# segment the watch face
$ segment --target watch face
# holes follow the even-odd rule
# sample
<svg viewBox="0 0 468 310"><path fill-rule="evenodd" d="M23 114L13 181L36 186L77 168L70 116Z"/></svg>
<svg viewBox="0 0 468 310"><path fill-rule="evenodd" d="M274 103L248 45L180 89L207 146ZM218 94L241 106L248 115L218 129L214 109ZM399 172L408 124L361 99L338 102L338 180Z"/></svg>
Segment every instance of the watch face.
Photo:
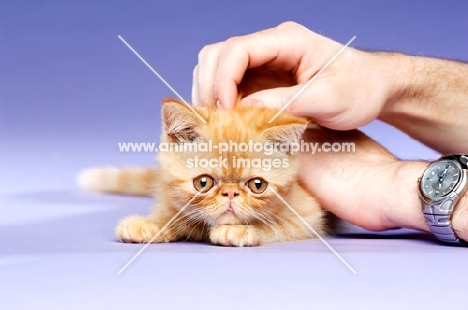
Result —
<svg viewBox="0 0 468 310"><path fill-rule="evenodd" d="M441 199L445 197L451 193L457 184L460 179L462 170L456 162L449 160L441 160L430 165L426 170L421 181L421 189L424 195L428 198L432 200L436 200Z"/></svg>

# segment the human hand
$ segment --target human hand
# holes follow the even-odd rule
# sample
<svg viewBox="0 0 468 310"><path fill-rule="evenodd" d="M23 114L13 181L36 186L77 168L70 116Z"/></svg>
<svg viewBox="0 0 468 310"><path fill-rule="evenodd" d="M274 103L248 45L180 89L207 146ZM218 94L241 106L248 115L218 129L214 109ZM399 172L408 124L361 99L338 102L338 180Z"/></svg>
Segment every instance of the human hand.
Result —
<svg viewBox="0 0 468 310"><path fill-rule="evenodd" d="M342 219L354 224L370 230L383 230L398 227L405 227L428 231L421 209L421 204L418 197L417 181L428 164L423 162L406 162L398 160L382 146L359 131L338 132L322 128L307 130L303 137L305 142L316 143L322 147L325 142L333 144L354 143L354 152L317 152L313 154L304 152L300 154L300 177L309 192L318 198L324 208L330 211Z"/></svg>
<svg viewBox="0 0 468 310"><path fill-rule="evenodd" d="M200 51L198 65L194 68L192 95L192 102L196 105L214 106L218 100L221 108L230 109L235 105L239 91L246 97L240 102L244 104L263 105L280 109L341 49L341 44L317 34L294 22L286 22L274 28L244 36L231 38L226 41L206 46ZM319 124L332 129L341 130L355 129L368 123L377 118L383 107L392 95L393 86L387 73L386 62L376 54L364 52L348 47L310 86L287 107L286 111L298 115L310 117Z"/></svg>

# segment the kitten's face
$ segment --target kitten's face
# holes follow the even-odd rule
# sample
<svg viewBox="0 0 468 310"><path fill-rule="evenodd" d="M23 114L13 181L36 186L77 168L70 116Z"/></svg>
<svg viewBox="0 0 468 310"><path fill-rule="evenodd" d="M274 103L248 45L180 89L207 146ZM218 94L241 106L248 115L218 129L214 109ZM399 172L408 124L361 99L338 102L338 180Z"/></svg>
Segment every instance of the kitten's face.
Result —
<svg viewBox="0 0 468 310"><path fill-rule="evenodd" d="M214 110L196 109L207 122L206 125L184 105L173 100L164 102L163 111L164 131L161 141L165 143L183 144L193 142L200 148L202 144L212 148L205 151L194 151L160 152L159 157L161 172L163 178L160 191L173 202L178 203L175 207L179 209L193 199L186 211L196 221L202 221L212 226L223 224L253 224L257 222L269 222L275 218L275 210L282 206L275 192L282 194L286 193L293 182L297 182L297 162L296 155L284 150L272 150L273 143L284 145L294 142L298 142L308 122L301 118L281 114L271 124L267 124L277 111L264 108L244 108L240 107L228 112ZM250 143L248 150L241 149Z"/></svg>

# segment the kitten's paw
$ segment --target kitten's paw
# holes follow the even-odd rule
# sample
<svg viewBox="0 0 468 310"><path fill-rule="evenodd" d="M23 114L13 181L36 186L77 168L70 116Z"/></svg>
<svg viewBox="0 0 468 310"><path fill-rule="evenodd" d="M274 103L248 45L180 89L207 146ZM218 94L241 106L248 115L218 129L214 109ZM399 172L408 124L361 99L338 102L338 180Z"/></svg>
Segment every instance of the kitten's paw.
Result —
<svg viewBox="0 0 468 310"><path fill-rule="evenodd" d="M215 244L227 246L236 246L240 247L247 246L257 246L262 244L262 241L255 227L251 225L220 225L212 228L210 232L210 241Z"/></svg>
<svg viewBox="0 0 468 310"><path fill-rule="evenodd" d="M154 238L158 233L160 231L160 227L144 218L139 216L131 216L121 221L116 228L115 233L117 238L123 242L138 243L146 243L150 241L153 243L166 242L172 241L168 237L167 233L162 232L155 238Z"/></svg>

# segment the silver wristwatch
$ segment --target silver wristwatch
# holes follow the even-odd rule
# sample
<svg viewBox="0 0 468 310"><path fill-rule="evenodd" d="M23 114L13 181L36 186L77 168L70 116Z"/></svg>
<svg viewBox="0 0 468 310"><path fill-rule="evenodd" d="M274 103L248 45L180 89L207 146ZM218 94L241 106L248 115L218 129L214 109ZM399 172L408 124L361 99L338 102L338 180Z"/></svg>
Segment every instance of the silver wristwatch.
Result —
<svg viewBox="0 0 468 310"><path fill-rule="evenodd" d="M419 180L419 187L420 197L422 201L422 207L426 223L434 235L441 241L447 243L461 245L468 245L466 241L458 238L453 229L451 223L451 219L453 211L458 201L465 193L468 189L468 155L454 154L443 156L428 166Z"/></svg>

